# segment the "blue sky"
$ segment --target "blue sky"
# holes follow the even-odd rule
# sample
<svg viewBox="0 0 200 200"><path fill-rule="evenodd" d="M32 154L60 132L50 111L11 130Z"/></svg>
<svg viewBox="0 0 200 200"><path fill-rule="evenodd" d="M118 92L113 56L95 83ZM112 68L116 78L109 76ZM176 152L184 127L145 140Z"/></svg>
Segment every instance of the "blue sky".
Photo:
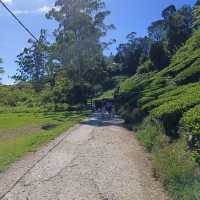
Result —
<svg viewBox="0 0 200 200"><path fill-rule="evenodd" d="M105 0L107 7L111 12L111 14L107 19L107 23L112 23L116 26L116 30L110 32L104 40L116 39L118 44L124 42L127 34L133 31L138 33L138 35L143 36L146 34L146 30L149 24L153 21L160 18L161 11L168 5L173 4L177 6L177 8L185 4L189 4L194 5L195 0L126 0ZM5 68L6 72L3 76L3 84L11 84L12 80L8 77L15 74L17 66L15 63L16 57L27 44L27 40L29 39L29 35L22 30L19 26L4 9L0 6L0 24L1 28L0 35L1 40L0 45L0 57L3 58L4 62L2 66ZM45 28L49 30L49 38L53 38L51 32L55 28L55 24L51 21L45 19L45 14L54 4L55 0L3 0L17 15L31 30L37 36L41 28ZM114 51L115 47L114 45L111 49L111 51Z"/></svg>

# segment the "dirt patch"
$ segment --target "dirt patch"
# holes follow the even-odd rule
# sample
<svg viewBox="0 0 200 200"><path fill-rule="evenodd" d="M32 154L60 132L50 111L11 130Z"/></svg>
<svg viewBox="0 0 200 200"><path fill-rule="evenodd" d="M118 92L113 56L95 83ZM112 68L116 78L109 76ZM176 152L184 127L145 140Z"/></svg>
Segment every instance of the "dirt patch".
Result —
<svg viewBox="0 0 200 200"><path fill-rule="evenodd" d="M30 126L26 127L18 128L6 130L0 130L0 140L4 140L11 139L17 136L22 135L28 135L40 132L40 131L45 130L39 125L33 125L35 126Z"/></svg>

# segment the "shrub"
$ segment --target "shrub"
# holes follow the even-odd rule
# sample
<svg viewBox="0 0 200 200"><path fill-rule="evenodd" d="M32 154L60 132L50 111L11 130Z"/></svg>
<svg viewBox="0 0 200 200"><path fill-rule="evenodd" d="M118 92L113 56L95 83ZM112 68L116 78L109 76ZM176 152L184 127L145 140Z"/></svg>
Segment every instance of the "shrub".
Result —
<svg viewBox="0 0 200 200"><path fill-rule="evenodd" d="M148 152L152 152L153 148L159 148L157 147L164 144L167 140L167 139L163 133L164 131L162 127L157 121L153 121L151 118L147 117L147 119L146 117L139 127L136 134L139 141L143 144L146 151ZM134 126L135 128L135 125Z"/></svg>
<svg viewBox="0 0 200 200"><path fill-rule="evenodd" d="M198 200L200 196L199 193L200 185L200 181L198 173L198 169L195 163L191 158L190 153L186 149L187 144L183 138L177 142L170 145L166 146L158 151L153 151L153 165L156 170L157 174L161 179L164 184L167 188L171 195L174 200Z"/></svg>
<svg viewBox="0 0 200 200"><path fill-rule="evenodd" d="M199 58L197 63L197 61L192 65L188 68L179 73L176 77L175 80L178 84L185 84L199 81L200 79L200 61Z"/></svg>
<svg viewBox="0 0 200 200"><path fill-rule="evenodd" d="M137 70L137 73L141 74L146 73L148 73L154 70L155 70L154 67L153 63L149 60L148 60L145 62L140 66L139 67Z"/></svg>
<svg viewBox="0 0 200 200"><path fill-rule="evenodd" d="M185 138L183 137L177 141L171 143L168 137L165 136L162 126L159 122L147 117L139 127L137 126L138 132L137 130L136 135L139 140L144 146L146 151L152 153L152 159L154 171L154 175L160 178L164 185L168 190L171 197L175 200L198 200L200 196L199 192L200 186L200 176L198 167L192 158L191 154L187 149L187 144Z"/></svg>
<svg viewBox="0 0 200 200"><path fill-rule="evenodd" d="M142 111L137 108L134 109L130 112L127 113L127 117L126 122L129 124L136 124L140 123L143 119L144 115L144 113L140 112Z"/></svg>
<svg viewBox="0 0 200 200"><path fill-rule="evenodd" d="M193 153L194 156L196 161L200 164L200 105L198 105L196 106L184 114L184 115L180 122L180 127L181 125L180 131L184 132L186 135L188 140L188 144Z"/></svg>

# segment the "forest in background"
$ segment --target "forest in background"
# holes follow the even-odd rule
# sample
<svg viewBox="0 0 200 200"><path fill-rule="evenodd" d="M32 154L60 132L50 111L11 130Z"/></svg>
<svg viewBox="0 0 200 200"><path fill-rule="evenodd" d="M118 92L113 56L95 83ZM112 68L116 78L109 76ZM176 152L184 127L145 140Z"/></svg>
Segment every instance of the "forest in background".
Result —
<svg viewBox="0 0 200 200"><path fill-rule="evenodd" d="M148 28L148 34L144 37L138 37L134 31L127 35L127 42L119 45L115 55L105 56L103 51L114 43L114 39L108 43L101 42L101 38L105 36L109 30L115 29L114 25L105 25L105 19L111 13L106 10L105 2L98 0L57 0L54 8L46 14L47 19L58 21L58 27L54 32L55 41L47 41L47 30L42 30L38 41L30 39L27 46L17 58L18 70L14 78L16 82L13 86L0 85L0 111L3 120L6 114L34 113L34 119L38 117L38 113L45 113L50 112L56 114L56 119L51 118L50 125L57 125L61 113L62 119L75 109L77 113L91 99L113 98L114 93L116 110L125 121L129 128L134 130L137 136L147 151L151 153L155 177L159 177L174 200L200 200L200 171L199 167L200 161L200 82L200 1L198 0L193 7L185 5L178 9L172 4L163 10L160 19L151 23ZM43 120L43 115L39 126L46 125L47 121ZM82 114L75 113L78 120L82 119ZM3 73L3 68L0 68L0 73Z"/></svg>

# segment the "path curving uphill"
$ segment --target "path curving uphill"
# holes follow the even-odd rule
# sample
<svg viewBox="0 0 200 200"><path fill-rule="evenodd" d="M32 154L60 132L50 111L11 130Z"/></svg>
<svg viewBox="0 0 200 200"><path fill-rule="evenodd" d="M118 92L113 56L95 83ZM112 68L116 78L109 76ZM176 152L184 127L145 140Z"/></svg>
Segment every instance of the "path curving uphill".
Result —
<svg viewBox="0 0 200 200"><path fill-rule="evenodd" d="M106 121L101 119L96 116L85 121L68 131L46 146L37 152L28 155L22 160L17 162L8 170L4 174L0 174L0 200L163 200L167 199L160 183L152 177L151 165L144 152L142 147L140 146L132 133L121 126L122 121L118 120Z"/></svg>

